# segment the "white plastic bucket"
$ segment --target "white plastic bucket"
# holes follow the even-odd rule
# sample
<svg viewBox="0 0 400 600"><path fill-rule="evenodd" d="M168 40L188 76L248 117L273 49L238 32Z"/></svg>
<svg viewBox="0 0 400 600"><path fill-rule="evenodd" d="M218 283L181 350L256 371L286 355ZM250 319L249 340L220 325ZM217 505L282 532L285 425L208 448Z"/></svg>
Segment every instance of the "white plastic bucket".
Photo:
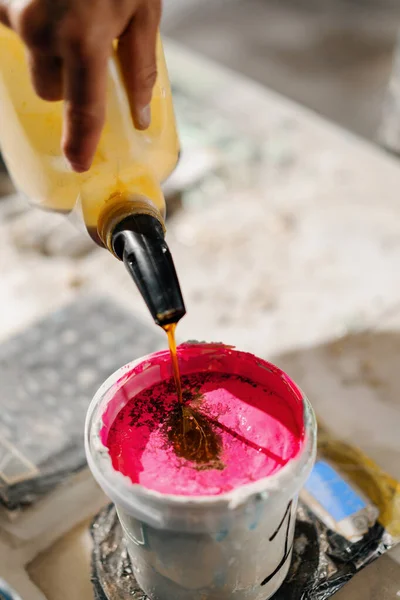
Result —
<svg viewBox="0 0 400 600"><path fill-rule="evenodd" d="M316 449L316 420L310 403L288 376L276 367L251 355L218 344L188 344L178 349L182 375L204 371L214 371L250 377L256 383L272 386L293 408L302 406L304 433L304 442L298 456L273 475L217 496L178 496L163 494L147 489L114 470L107 448L102 441L121 409L134 397L147 388L173 376L168 351L150 355L124 367L109 378L95 395L88 412L85 437L87 457L92 472L99 484L116 505L137 582L151 600L266 600L274 594L283 582L290 566L298 495L313 466Z"/></svg>

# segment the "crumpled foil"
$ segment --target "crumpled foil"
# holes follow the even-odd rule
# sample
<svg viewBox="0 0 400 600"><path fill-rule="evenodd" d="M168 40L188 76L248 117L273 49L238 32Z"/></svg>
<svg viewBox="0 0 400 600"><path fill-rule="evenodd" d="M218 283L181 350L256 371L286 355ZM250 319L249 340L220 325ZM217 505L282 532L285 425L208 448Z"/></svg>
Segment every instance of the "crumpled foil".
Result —
<svg viewBox="0 0 400 600"><path fill-rule="evenodd" d="M325 600L331 597L349 581L354 575L368 564L383 554L393 546L392 539L381 525L377 524L369 530L362 540L356 543L350 543L340 535L326 528L304 504L300 503L298 510L293 555L291 567L287 577L283 585L274 596L274 600Z"/></svg>
<svg viewBox="0 0 400 600"><path fill-rule="evenodd" d="M377 524L358 543L350 543L341 536L326 528L309 509L304 503L300 502L298 507L296 528L291 567L284 584L274 596L274 600L325 600L331 597L365 566L386 552L393 544L392 538L381 525ZM92 560L92 579L96 600L149 600L139 587L135 579L125 545L120 524L114 506L110 505L97 516L90 529L94 544Z"/></svg>
<svg viewBox="0 0 400 600"><path fill-rule="evenodd" d="M92 570L92 579L95 595L95 600L148 600L147 597L139 587L133 574L123 536L114 505L110 505L97 516L91 526L91 534L93 539Z"/></svg>

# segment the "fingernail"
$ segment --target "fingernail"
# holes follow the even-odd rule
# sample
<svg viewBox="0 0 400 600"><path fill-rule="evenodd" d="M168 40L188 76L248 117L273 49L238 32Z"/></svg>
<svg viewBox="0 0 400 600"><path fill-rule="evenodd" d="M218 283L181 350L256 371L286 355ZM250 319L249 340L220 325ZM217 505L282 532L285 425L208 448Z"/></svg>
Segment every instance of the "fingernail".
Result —
<svg viewBox="0 0 400 600"><path fill-rule="evenodd" d="M146 129L150 126L151 120L151 110L150 105L148 105L138 111L138 124L142 129Z"/></svg>
<svg viewBox="0 0 400 600"><path fill-rule="evenodd" d="M71 162L69 163L73 171L77 173L82 173L88 170L89 170L90 167L89 166L78 163Z"/></svg>

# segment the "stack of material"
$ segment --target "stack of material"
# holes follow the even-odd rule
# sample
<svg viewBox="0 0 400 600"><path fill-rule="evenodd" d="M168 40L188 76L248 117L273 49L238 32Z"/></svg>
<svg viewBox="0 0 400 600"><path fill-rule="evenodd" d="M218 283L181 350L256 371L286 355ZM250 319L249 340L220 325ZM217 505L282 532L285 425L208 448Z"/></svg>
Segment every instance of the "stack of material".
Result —
<svg viewBox="0 0 400 600"><path fill-rule="evenodd" d="M110 301L81 295L76 301L3 344L0 348L0 575L6 579L22 593L21 582L25 578L22 567L62 535L95 513L104 503L104 498L88 471L85 458L83 434L85 417L89 403L99 385L114 371L122 365L159 347L163 338L155 328L143 324Z"/></svg>

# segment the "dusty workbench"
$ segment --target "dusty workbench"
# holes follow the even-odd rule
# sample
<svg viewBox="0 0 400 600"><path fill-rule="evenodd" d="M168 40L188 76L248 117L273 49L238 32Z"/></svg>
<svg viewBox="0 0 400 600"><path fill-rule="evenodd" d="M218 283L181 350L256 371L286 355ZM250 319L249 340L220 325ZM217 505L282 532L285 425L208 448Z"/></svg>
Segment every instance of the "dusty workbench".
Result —
<svg viewBox="0 0 400 600"><path fill-rule="evenodd" d="M184 190L174 204L168 224L168 237L186 298L188 314L178 329L180 339L204 339L229 343L263 356L285 368L305 390L322 419L335 434L357 445L391 475L400 480L400 442L398 433L400 420L400 331L400 202L400 161L270 91L168 43L167 52L183 143L183 164L169 185ZM148 319L145 308L120 264L104 251L93 249L72 223L57 216L27 210L18 198L10 197L0 202L0 340L5 338L85 291L111 295L142 319ZM32 564L30 572L49 600L90 599L89 544L85 524ZM390 600L400 591L400 571L396 551L377 561L337 595L342 600ZM71 581L64 559L66 555L76 577Z"/></svg>

